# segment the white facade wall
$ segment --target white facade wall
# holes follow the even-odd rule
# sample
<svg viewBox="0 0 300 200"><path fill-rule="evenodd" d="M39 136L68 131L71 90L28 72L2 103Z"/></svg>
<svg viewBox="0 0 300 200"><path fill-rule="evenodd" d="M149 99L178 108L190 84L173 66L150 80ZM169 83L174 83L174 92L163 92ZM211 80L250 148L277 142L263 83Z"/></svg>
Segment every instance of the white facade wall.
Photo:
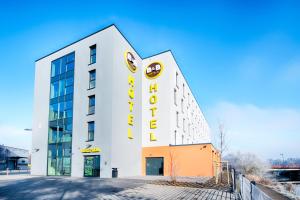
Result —
<svg viewBox="0 0 300 200"><path fill-rule="evenodd" d="M143 60L143 65L144 69L153 62L158 61L162 63L164 67L162 74L157 78L153 80L146 78L143 73L143 146L156 146L177 145L203 143L210 143L210 132L209 127L200 108L195 99L171 52L168 51L161 54L156 55ZM149 110L149 100L151 93L149 93L149 85L152 83L158 83L158 90L157 94L158 98L157 109L157 129L151 130L149 126L149 122L152 118L151 113ZM153 132L156 133L157 141L149 141L149 132Z"/></svg>
<svg viewBox="0 0 300 200"><path fill-rule="evenodd" d="M144 59L139 56L114 25L105 29L68 46L37 61L35 71L34 106L32 149L32 175L47 175L48 124L49 107L51 62L65 55L75 51L73 114L71 177L83 177L84 155L80 150L89 146L102 148L100 153L91 153L87 155L100 155L100 177L111 177L112 168L118 168L120 177L141 175L141 169L142 147L155 146L162 146L210 142L209 127L173 56L170 51ZM133 76L135 80L134 88L135 94L133 111L134 123L132 127L133 139L127 137L129 107L128 100L128 91L129 87L128 80L129 75ZM146 78L144 72L146 67L154 61L160 61L164 67L162 73L158 78L151 80ZM149 104L150 93L149 86L154 83L158 83L156 114L152 117L150 109L153 105ZM124 54L127 50L133 53L138 63L138 70L133 74L126 66ZM95 114L88 116L88 98L91 94L96 96ZM95 121L95 130L94 141L87 142L88 126L88 121ZM96 68L96 88L89 90L89 71ZM96 63L89 65L90 59L90 46L97 44ZM157 129L150 129L149 123L152 118L157 119ZM154 133L157 141L150 141L150 132ZM174 102L174 90L176 90L176 102ZM183 108L180 106L183 101ZM178 111L178 121L176 116Z"/></svg>
<svg viewBox="0 0 300 200"><path fill-rule="evenodd" d="M136 121L132 128L135 138L130 141L127 137L127 116L129 112L128 103L128 76L130 72L125 63L124 58L124 54L125 50L131 50L134 54L134 51L118 31L114 25L104 30L71 45L36 62L35 83L34 109L33 126L33 136L32 145L33 149L40 149L37 152L33 151L32 158L32 175L47 175L48 122L51 62L56 59L75 51L74 85L73 108L73 118L71 176L79 177L83 177L84 155L80 150L89 146L102 148L100 153L90 153L87 155L100 155L100 177L111 177L113 167L119 168L119 176L132 176L141 174L141 136L140 132L141 108L141 77L138 70L135 75L136 87L134 114ZM87 142L88 124L89 121L95 121L95 130L94 141ZM87 115L88 111L88 96L95 95L96 103L94 115ZM90 53L89 47L95 44L97 45L97 60L95 64L89 65ZM96 68L96 87L88 91L89 81L89 71ZM141 61L140 57L136 56L140 63Z"/></svg>

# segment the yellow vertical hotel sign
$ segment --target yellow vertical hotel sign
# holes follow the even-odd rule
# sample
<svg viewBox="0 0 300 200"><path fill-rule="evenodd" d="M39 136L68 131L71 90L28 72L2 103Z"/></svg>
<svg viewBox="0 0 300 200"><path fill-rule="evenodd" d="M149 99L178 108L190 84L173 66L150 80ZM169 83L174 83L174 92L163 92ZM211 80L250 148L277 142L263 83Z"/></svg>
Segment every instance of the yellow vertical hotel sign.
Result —
<svg viewBox="0 0 300 200"><path fill-rule="evenodd" d="M150 137L150 141L156 141L157 139L155 133L155 129L156 131L158 124L157 115L157 105L158 99L157 95L158 91L158 85L156 81L154 81L156 78L160 76L163 70L163 64L159 62L154 62L152 63L146 67L145 72L145 74L146 78L150 79L149 91L150 95L149 101L150 107L149 109L151 113L151 118L149 122L150 134L149 132Z"/></svg>
<svg viewBox="0 0 300 200"><path fill-rule="evenodd" d="M128 127L127 132L127 136L129 139L133 139L132 127L134 126L134 119L133 110L134 106L135 88L135 79L133 75L133 73L135 73L137 69L137 62L132 52L127 51L124 53L125 61L125 62L130 72L127 79L128 85L128 102L129 112L127 118Z"/></svg>

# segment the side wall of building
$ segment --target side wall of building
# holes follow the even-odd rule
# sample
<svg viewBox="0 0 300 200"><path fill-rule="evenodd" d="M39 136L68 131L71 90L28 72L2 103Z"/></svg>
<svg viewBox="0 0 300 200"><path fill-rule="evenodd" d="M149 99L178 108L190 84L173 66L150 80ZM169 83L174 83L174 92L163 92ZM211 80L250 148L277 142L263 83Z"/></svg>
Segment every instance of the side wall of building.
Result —
<svg viewBox="0 0 300 200"><path fill-rule="evenodd" d="M171 87L171 68L173 68L171 61L171 56L168 54L160 54L143 60L142 79L142 129L143 147L156 146L165 146L170 144L171 110L170 104L172 92ZM158 62L162 64L162 70L161 75L154 79L150 79L146 78L145 73L146 67L153 62ZM150 104L150 99L154 94L157 98L157 102L154 104ZM156 128L152 129L150 127L150 120L156 120ZM154 90L150 91L150 86L157 84L157 90L155 93ZM156 138L156 141L150 141L150 133L153 133ZM155 108L153 117L152 114L151 108Z"/></svg>
<svg viewBox="0 0 300 200"><path fill-rule="evenodd" d="M112 45L113 41L112 32L113 27L110 27L75 44L75 65L74 88L73 122L72 157L72 176L79 177L83 177L84 163L84 156L89 155L100 155L100 177L111 177L111 145L112 139L111 135L112 129L112 111L111 93L112 87L111 81L112 79L112 68L113 54L114 50ZM96 70L96 85L94 89L89 89L89 71ZM90 122L95 121L94 141L88 141L88 122ZM89 98L90 95L95 95L95 113L91 115L88 114ZM90 46L96 45L96 63L90 65ZM83 153L79 150L90 147L89 148L97 147L101 148L101 152L89 153Z"/></svg>
<svg viewBox="0 0 300 200"><path fill-rule="evenodd" d="M160 76L153 80L147 79L144 74L142 74L143 88L143 101L142 99L143 107L142 113L143 117L143 147L154 146L166 146L170 144L175 145L189 144L206 143L211 143L210 134L210 129L198 104L171 52L168 51L143 60L143 66L144 70L150 64L157 61L163 64L164 68ZM158 99L156 115L155 119L157 119L157 129L153 130L150 130L149 123L152 118L150 108L149 99L152 94L149 91L149 85L157 82L158 86L158 90L157 95ZM149 132L154 132L157 138L157 141L149 141Z"/></svg>
<svg viewBox="0 0 300 200"><path fill-rule="evenodd" d="M115 27L112 33L113 38L114 56L112 62L107 67L112 67L112 78L111 82L107 82L108 84L112 84L111 97L112 111L111 122L112 134L111 153L112 157L111 164L111 168L118 168L118 177L133 176L137 176L141 174L141 169L140 165L141 161L142 141L141 124L142 120L141 111L142 107L141 103L142 87L141 75L142 71L142 61L140 57ZM137 69L134 73L130 71L126 63L125 51L130 51L134 56L137 62ZM134 98L130 99L128 91L132 86L134 93ZM129 125L128 120L129 115L133 115L133 121L132 125ZM130 129L133 137L132 139L128 138L128 129ZM129 82L130 77L134 79L133 87ZM130 111L129 101L133 103L133 109Z"/></svg>

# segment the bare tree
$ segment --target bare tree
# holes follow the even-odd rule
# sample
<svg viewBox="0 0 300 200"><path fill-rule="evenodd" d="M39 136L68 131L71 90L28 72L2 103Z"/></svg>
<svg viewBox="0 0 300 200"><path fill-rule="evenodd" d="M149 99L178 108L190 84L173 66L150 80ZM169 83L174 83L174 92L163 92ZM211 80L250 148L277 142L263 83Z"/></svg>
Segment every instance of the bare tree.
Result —
<svg viewBox="0 0 300 200"><path fill-rule="evenodd" d="M242 153L238 152L236 153L230 154L226 156L226 158L231 164L235 169L236 171L245 175L251 175L262 176L267 170L270 167L267 162L266 162L262 160L256 155L252 153Z"/></svg>
<svg viewBox="0 0 300 200"><path fill-rule="evenodd" d="M221 161L222 161L224 153L227 149L228 148L227 143L227 137L226 132L224 126L224 124L220 122L219 125L219 145L220 155Z"/></svg>
<svg viewBox="0 0 300 200"><path fill-rule="evenodd" d="M170 157L170 177L172 182L176 182L177 180L177 170L176 159L175 157L174 152L170 151L169 153Z"/></svg>
<svg viewBox="0 0 300 200"><path fill-rule="evenodd" d="M226 132L224 126L224 124L220 122L219 123L219 132L218 136L219 142L220 158L221 164L220 162L221 169L220 178L222 183L222 173L223 169L222 162L224 154L224 153L227 149L228 145L227 147L227 141Z"/></svg>

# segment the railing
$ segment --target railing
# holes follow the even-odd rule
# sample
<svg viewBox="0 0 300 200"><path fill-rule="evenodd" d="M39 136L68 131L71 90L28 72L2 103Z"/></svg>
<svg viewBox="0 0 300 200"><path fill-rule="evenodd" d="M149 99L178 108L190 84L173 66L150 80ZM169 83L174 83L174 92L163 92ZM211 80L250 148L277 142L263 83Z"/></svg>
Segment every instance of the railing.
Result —
<svg viewBox="0 0 300 200"><path fill-rule="evenodd" d="M271 198L266 194L258 187L257 187L255 182L254 181L250 181L241 174L239 174L235 179L235 184L234 186L236 191L239 193L242 200L272 200L272 198Z"/></svg>

